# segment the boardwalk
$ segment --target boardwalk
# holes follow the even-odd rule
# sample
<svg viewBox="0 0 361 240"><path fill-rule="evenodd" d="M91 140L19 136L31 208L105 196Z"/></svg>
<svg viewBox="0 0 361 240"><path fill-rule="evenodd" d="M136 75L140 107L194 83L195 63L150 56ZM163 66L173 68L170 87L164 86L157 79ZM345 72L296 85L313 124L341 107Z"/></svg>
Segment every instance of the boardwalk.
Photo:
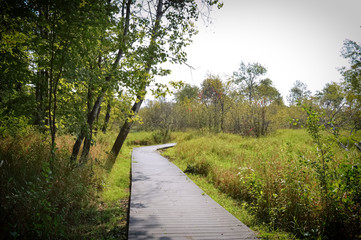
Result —
<svg viewBox="0 0 361 240"><path fill-rule="evenodd" d="M247 227L219 205L208 196L183 173L180 169L156 152L157 149L174 146L174 144L166 144L162 145L137 148L133 150L132 159L132 180L130 210L128 239L132 240L151 239L171 240L182 239L203 239L207 240L216 239L256 239L254 233Z"/></svg>

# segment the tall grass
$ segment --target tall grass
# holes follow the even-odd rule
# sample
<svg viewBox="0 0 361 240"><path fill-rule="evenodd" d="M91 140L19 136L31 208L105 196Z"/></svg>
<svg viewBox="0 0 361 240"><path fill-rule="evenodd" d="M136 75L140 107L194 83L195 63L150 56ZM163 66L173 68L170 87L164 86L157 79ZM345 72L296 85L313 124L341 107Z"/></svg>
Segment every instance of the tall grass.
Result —
<svg viewBox="0 0 361 240"><path fill-rule="evenodd" d="M93 189L97 189L99 182L91 175L95 172L89 170L87 166L75 169L68 164L69 154L65 151L58 150L52 166L50 168L50 147L48 139L43 135L30 130L27 134L21 136L2 138L0 144L0 159L1 165L0 169L1 173L0 179L1 193L0 199L1 203L1 234L6 238L65 238L69 233L69 227L76 223L80 217L80 210L87 207L91 199L95 197Z"/></svg>
<svg viewBox="0 0 361 240"><path fill-rule="evenodd" d="M156 133L131 133L119 156L110 172L106 171L104 167L107 155L116 136L116 133L103 134L98 133L91 148L90 159L87 164L80 167L75 167L69 163L71 150L74 140L72 136L61 136L57 138L55 159L52 161L54 166L50 166L50 146L48 137L36 131L28 129L20 134L0 138L0 238L11 239L115 239L127 239L127 219L130 178L130 165L131 151L135 144L140 143L154 144L159 138Z"/></svg>
<svg viewBox="0 0 361 240"><path fill-rule="evenodd" d="M359 214L359 211L350 211L346 208L356 208L360 205L355 198L347 204L342 199L342 194L337 194L338 214L344 219L326 227L320 220L327 209L322 207L322 188L314 165L318 158L312 139L305 130L280 130L270 136L261 138L244 138L235 135L225 134L190 133L186 136L182 133L177 146L165 153L182 169L189 173L202 177L221 191L230 196L253 213L259 223L266 223L271 230L280 229L294 233L299 238L317 238L321 237L331 239L340 236L351 239L359 235L360 223L352 224L354 233L349 233L350 229L344 228L358 217L346 217L348 213ZM334 144L329 144L333 152L332 161L329 162L329 168L333 170L332 183L342 187L339 183L343 178L334 176L340 173L346 174L342 168L360 165L360 155L354 150L347 153ZM354 184L361 184L359 172L352 171ZM346 186L341 190L337 190L348 196L359 188L346 190ZM336 228L340 231L337 234L325 231L325 228ZM351 184L345 185L351 189Z"/></svg>

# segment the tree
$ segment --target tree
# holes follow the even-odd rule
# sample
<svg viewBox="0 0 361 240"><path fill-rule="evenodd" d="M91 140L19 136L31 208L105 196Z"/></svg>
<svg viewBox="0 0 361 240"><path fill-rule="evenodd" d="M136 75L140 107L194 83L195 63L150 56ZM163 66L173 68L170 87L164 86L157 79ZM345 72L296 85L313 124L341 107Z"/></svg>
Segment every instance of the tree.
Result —
<svg viewBox="0 0 361 240"><path fill-rule="evenodd" d="M347 69L344 67L339 70L344 77L344 81L345 87L348 92L348 97L349 101L353 101L353 100L357 101L360 106L361 104L361 46L357 43L348 39L344 41L344 45L341 53L343 57L349 60L351 67Z"/></svg>
<svg viewBox="0 0 361 240"><path fill-rule="evenodd" d="M310 97L311 93L312 92L307 89L307 85L299 80L296 80L293 87L290 89L290 93L287 97L288 101L289 101L290 105L294 105L298 102L296 101L301 101Z"/></svg>
<svg viewBox="0 0 361 240"><path fill-rule="evenodd" d="M258 78L263 75L267 73L267 69L260 64L258 63L247 63L247 65L243 62L241 62L238 72L234 72L233 74L234 80L235 83L241 86L241 91L245 93L245 94L248 98L249 102L251 102L254 98L255 93L255 89L258 83Z"/></svg>
<svg viewBox="0 0 361 240"><path fill-rule="evenodd" d="M342 56L348 60L351 66L348 68L344 67L339 70L344 77L343 84L346 94L346 100L348 105L346 111L350 124L350 136L352 137L353 133L361 129L361 46L357 43L348 39L344 41L344 45L342 51ZM360 139L352 139L360 143L356 144L357 148L361 151L361 143Z"/></svg>
<svg viewBox="0 0 361 240"><path fill-rule="evenodd" d="M225 91L224 85L218 76L209 75L203 82L201 85L200 99L203 104L207 109L208 121L208 125L209 129L213 129L213 131L217 132L224 129L224 117L225 107L224 109Z"/></svg>
<svg viewBox="0 0 361 240"><path fill-rule="evenodd" d="M8 86L16 84L18 89L27 91L25 96L30 96L34 99L28 102L33 106L27 108L32 112L33 122L44 132L49 132L51 137L53 160L55 156L55 139L59 128L68 128L70 133L80 132L74 128L75 124L69 124L63 119L71 116L82 116L83 108L77 104L82 101L84 95L90 109L95 94L100 84L97 80L103 75L101 67L97 67L103 62L104 56L109 57L110 50L103 50L100 46L107 46L114 33L109 31L114 25L113 16L118 8L107 0L95 0L90 3L80 0L71 1L65 0L43 1L39 0L29 1L19 1L15 0L2 3L0 8L4 8L5 18L2 18L3 23L8 26L2 33L1 47L5 58L1 66L5 73L4 78L8 82ZM10 56L15 57L18 67L12 67ZM6 101L7 108L11 106L11 101ZM15 71L19 74L7 74ZM73 97L75 91L78 95ZM82 124L78 124L83 128Z"/></svg>
<svg viewBox="0 0 361 240"><path fill-rule="evenodd" d="M261 80L259 84L256 87L256 98L264 102L265 105L268 105L274 102L275 102L278 104L283 105L283 101L282 97L280 93L273 85L273 83L271 79L267 78L262 80Z"/></svg>
<svg viewBox="0 0 361 240"><path fill-rule="evenodd" d="M87 121L81 121L82 124L77 133L77 138L74 144L71 159L73 163L76 159L83 141L84 141L83 151L81 155L81 159L84 164L87 160L92 140L93 124L99 114L102 102L105 97L107 92L111 95L119 82L119 78L114 77L119 69L119 64L130 44L129 33L131 13L131 5L134 4L132 0L122 1L120 8L121 10L120 18L118 22L109 21L111 22L103 21L105 25L99 27L101 27L95 35L99 36L101 40L96 42L100 44L93 49L91 59L85 59L85 62L89 62L90 64L83 66L84 72L89 76L93 77L89 79L85 79L86 85L87 110L85 119ZM107 40L112 39L114 34L116 34L116 38L112 41ZM86 41L81 47L90 45ZM111 52L116 52L116 54L111 57ZM86 40L92 40L90 37ZM112 19L109 15L108 19ZM96 89L100 89L97 91L93 91ZM107 62L113 62L110 64ZM109 31L111 29L114 31Z"/></svg>
<svg viewBox="0 0 361 240"><path fill-rule="evenodd" d="M32 89L29 85L32 80L32 76L30 66L29 43L33 37L31 29L32 13L30 9L26 7L26 3L22 1L12 1L3 1L0 5L1 18L0 19L0 110L0 118L12 118L25 117L32 123L34 116L35 102L32 96Z"/></svg>
<svg viewBox="0 0 361 240"><path fill-rule="evenodd" d="M344 95L342 87L338 84L334 82L330 83L327 83L320 93L319 91L316 95L319 99L321 107L328 110L328 109L332 111L337 110L341 106L344 99Z"/></svg>
<svg viewBox="0 0 361 240"><path fill-rule="evenodd" d="M180 1L170 0L158 0L157 2L151 1L148 2L149 9L144 9L142 4L136 5L141 8L134 12L148 13L148 18L142 20L142 22L150 24L150 28L147 24L146 28L151 30L144 33L145 38L149 44L145 47L143 42L138 42L144 47L139 47L132 55L134 60L138 61L136 73L132 86L137 86L134 91L136 98L129 116L123 125L111 150L111 155L109 159L108 166L112 166L127 136L134 121L132 120L137 114L144 99L147 86L154 80L153 76L158 75L164 75L169 73L169 71L158 67L158 65L167 61L174 63L184 63L186 60L186 53L182 49L190 43L192 37L196 32L192 21L198 18L200 11L196 2L184 0ZM202 1L202 4L211 7L219 2L207 0L208 1ZM133 67L135 62L132 60Z"/></svg>
<svg viewBox="0 0 361 240"><path fill-rule="evenodd" d="M179 103L183 102L187 100L193 100L198 99L199 95L199 89L197 86L193 86L189 84L185 84L183 87L174 94L175 96L175 100Z"/></svg>

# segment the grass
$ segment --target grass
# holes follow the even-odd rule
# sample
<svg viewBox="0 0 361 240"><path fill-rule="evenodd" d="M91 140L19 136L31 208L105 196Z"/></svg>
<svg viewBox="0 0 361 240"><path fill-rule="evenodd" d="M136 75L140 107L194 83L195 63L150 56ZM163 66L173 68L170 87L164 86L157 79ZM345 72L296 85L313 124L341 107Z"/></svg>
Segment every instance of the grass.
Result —
<svg viewBox="0 0 361 240"><path fill-rule="evenodd" d="M135 132L130 134L111 171L107 172L103 167L107 154L116 136L115 133L98 134L91 149L91 159L87 165L81 168L72 169L67 165L73 140L71 136L59 136L57 143L57 155L53 171L49 169L50 148L47 137L32 131L18 137L0 139L0 160L2 173L0 183L2 189L1 208L2 234L5 230L14 238L18 237L86 239L127 239L127 220L130 180L130 164L132 148L136 146L158 144L167 141L175 141L179 144L163 153L184 171L188 172L189 177L209 195L236 217L257 232L264 239L276 239L315 238L320 235L320 223L317 219L322 217L321 190L313 164L317 156L312 140L304 130L281 130L269 136L260 138L244 138L234 135L193 132L173 133L169 136L164 136L162 132ZM357 233L358 229L357 220L348 216L358 216L360 207L359 199L361 179L357 168L360 164L360 155L354 150L345 152L332 143L332 162L327 163L330 168L328 177L333 189L339 191L330 195L339 210L335 216ZM334 225L335 228L344 225Z"/></svg>
<svg viewBox="0 0 361 240"><path fill-rule="evenodd" d="M110 172L103 169L108 153L116 137L116 133L110 133L106 134L98 133L90 152L91 159L82 167L72 167L69 163L70 155L74 138L66 135L58 136L56 144L57 149L53 167L50 166L50 142L48 137L36 131L30 129L23 133L12 137L0 138L0 186L2 190L0 210L0 235L6 238L71 239L127 239L127 225L130 177L130 165L131 153L134 143L141 143L154 144L157 139L157 133L131 133Z"/></svg>
<svg viewBox="0 0 361 240"><path fill-rule="evenodd" d="M311 139L305 130L280 130L269 136L260 138L243 138L239 136L227 134L216 134L192 132L175 134L178 144L175 148L167 150L164 154L184 171L188 172L189 177L193 180L208 194L229 211L256 231L265 239L317 238L322 236L323 227L320 221L324 210L320 204L322 200L320 186L313 163L317 160L317 152ZM359 154L354 149L346 153L335 144L329 143L334 154L332 161L328 163L330 188L334 190L339 186L351 195L355 190L346 191L345 189L353 186L342 187L341 180L337 177L342 166L357 166L360 162ZM328 197L338 206L335 213L344 217L344 222L336 225L340 227L348 222L347 218L348 212L344 208L341 192ZM354 201L352 208L357 208L358 203Z"/></svg>
<svg viewBox="0 0 361 240"><path fill-rule="evenodd" d="M147 145L156 144L154 136L158 133L150 132L135 132L130 133L118 157L109 173L105 171L101 173L102 185L102 189L98 193L98 199L96 200L96 204L89 212L89 218L81 227L82 237L90 239L127 239L127 222L130 191L130 179L131 153L133 148L142 145ZM96 144L91 150L95 159L98 155L102 158L101 154L106 153L110 148L116 137L116 133L109 133L105 135L100 133L96 139ZM100 160L100 162L104 162L104 159Z"/></svg>
<svg viewBox="0 0 361 240"><path fill-rule="evenodd" d="M138 147L142 145L150 145L157 144L162 142L162 137L159 132L131 132L128 136L126 141L110 172L101 172L102 189L98 193L98 197L93 208L88 213L88 220L83 223L80 227L81 236L90 239L127 239L127 222L130 191L130 177L131 155L133 147ZM97 159L99 157L99 162L104 162L104 157L109 150L116 137L116 133L109 133L105 135L100 133L96 139L96 145L92 147L91 151L93 158Z"/></svg>

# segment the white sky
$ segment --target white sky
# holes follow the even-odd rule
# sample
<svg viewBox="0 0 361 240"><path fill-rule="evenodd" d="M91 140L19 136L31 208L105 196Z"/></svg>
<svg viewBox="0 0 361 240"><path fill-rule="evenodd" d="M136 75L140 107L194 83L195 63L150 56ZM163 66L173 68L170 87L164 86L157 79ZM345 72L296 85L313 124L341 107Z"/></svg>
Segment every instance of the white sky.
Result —
<svg viewBox="0 0 361 240"><path fill-rule="evenodd" d="M171 65L172 75L158 80L182 80L193 85L199 86L208 72L213 74L220 75L224 81L227 75L231 76L238 68L241 61L248 62L259 62L268 69L268 73L264 77L269 77L277 88L285 98L296 80L300 80L307 84L312 93L322 89L327 82L340 81L341 76L336 69L342 66L348 66L347 62L339 55L345 38L361 43L361 0L223 0L224 4L222 10L215 9L211 14L213 23L207 27L202 21L198 21L199 34L194 37L194 42L186 50L188 54L188 63L196 69L190 70L187 66Z"/></svg>

